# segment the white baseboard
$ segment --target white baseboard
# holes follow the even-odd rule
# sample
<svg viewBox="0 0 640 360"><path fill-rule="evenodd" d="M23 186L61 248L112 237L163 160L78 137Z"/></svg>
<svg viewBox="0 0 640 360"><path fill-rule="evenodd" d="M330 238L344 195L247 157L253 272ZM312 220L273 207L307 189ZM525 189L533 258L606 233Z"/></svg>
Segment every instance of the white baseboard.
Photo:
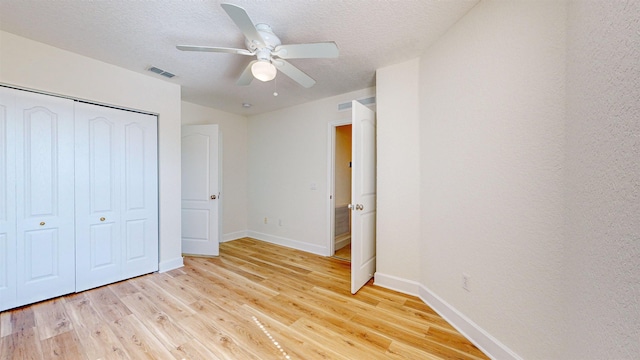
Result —
<svg viewBox="0 0 640 360"><path fill-rule="evenodd" d="M268 234L252 231L247 231L246 236L274 244L288 247L316 254L318 255L327 256L328 251L325 246L320 246L299 241Z"/></svg>
<svg viewBox="0 0 640 360"><path fill-rule="evenodd" d="M342 248L346 246L351 243L351 238L350 234L345 235L347 236L338 237L336 240L334 249L335 248L337 250Z"/></svg>
<svg viewBox="0 0 640 360"><path fill-rule="evenodd" d="M518 360L523 360L519 356L456 309L424 286L420 284L419 289L419 297L428 305L488 356L493 359Z"/></svg>
<svg viewBox="0 0 640 360"><path fill-rule="evenodd" d="M220 242L226 242L243 238L248 236L246 230L242 230L244 231L239 231L225 234L224 233Z"/></svg>
<svg viewBox="0 0 640 360"><path fill-rule="evenodd" d="M375 272L374 277L374 284L383 287L403 293L414 296L418 296L419 292L420 284L417 282L408 280L391 275L384 274L379 272Z"/></svg>
<svg viewBox="0 0 640 360"><path fill-rule="evenodd" d="M180 257L165 261L160 262L159 265L159 272L161 273L176 269L184 266L183 259L182 255Z"/></svg>

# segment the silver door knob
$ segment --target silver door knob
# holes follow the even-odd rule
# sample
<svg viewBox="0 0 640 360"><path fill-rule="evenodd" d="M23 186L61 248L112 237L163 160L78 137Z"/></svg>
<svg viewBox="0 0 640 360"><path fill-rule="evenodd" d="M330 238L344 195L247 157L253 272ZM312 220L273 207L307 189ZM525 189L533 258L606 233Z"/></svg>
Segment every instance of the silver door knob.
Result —
<svg viewBox="0 0 640 360"><path fill-rule="evenodd" d="M217 196L216 195L212 195L211 194L210 199L213 200L217 199Z"/></svg>
<svg viewBox="0 0 640 360"><path fill-rule="evenodd" d="M353 204L348 204L348 209L353 210L354 210L354 208Z"/></svg>

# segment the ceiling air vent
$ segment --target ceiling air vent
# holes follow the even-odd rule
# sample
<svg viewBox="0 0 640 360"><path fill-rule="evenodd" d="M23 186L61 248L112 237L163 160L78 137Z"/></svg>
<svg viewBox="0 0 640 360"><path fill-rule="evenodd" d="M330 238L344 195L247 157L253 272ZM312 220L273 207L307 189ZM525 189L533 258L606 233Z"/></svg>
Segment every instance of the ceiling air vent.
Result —
<svg viewBox="0 0 640 360"><path fill-rule="evenodd" d="M156 67L152 67L154 66L150 67L147 70L165 77L170 78L174 77L176 75L171 73Z"/></svg>
<svg viewBox="0 0 640 360"><path fill-rule="evenodd" d="M366 106L372 105L376 103L376 99L375 96L371 97L357 100L357 101ZM351 101L339 104L338 105L338 111L342 111L347 110L352 108L352 104Z"/></svg>

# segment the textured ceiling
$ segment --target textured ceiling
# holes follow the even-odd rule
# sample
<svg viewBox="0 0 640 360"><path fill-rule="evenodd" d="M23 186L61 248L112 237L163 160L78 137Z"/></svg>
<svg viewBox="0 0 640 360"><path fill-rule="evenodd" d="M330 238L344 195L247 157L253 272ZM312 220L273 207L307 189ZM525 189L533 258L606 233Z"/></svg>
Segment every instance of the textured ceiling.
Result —
<svg viewBox="0 0 640 360"><path fill-rule="evenodd" d="M252 0L231 0L227 2L243 7L255 23L268 23L284 44L335 41L341 53L338 59L294 59L289 61L318 81L314 87L306 89L279 73L275 81L263 83L255 80L246 88L235 85L238 76L252 58L233 54L191 52L178 51L175 46L180 44L244 48L244 37L220 6L221 1L168 1L117 0L101 1L71 0L0 0L0 29L21 36L128 69L165 79L145 70L154 65L178 76L165 80L182 86L182 100L238 114L250 115L274 110L375 85L375 69L419 56L427 47L476 4L477 0ZM243 102L252 103L251 109L241 108ZM272 96L276 85L279 96Z"/></svg>

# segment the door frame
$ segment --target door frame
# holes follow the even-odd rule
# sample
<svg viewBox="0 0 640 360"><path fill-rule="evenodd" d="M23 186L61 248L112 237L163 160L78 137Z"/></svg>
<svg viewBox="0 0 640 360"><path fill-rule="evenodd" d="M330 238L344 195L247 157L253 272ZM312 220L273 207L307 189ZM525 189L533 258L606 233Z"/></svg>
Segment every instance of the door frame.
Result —
<svg viewBox="0 0 640 360"><path fill-rule="evenodd" d="M327 196L328 201L327 210L328 225L327 238L327 252L326 256L333 256L335 253L335 175L335 162L336 132L336 128L340 126L352 125L351 112L349 112L349 118L347 119L333 121L328 124L328 163Z"/></svg>

